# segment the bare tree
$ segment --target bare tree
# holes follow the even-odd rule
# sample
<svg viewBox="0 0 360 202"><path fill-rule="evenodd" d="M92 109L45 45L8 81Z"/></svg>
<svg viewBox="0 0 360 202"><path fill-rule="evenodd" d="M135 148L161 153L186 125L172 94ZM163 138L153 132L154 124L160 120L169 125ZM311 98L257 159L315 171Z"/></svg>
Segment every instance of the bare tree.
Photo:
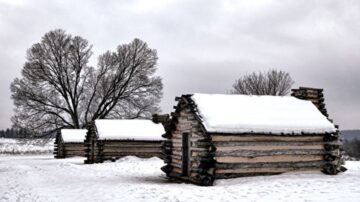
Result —
<svg viewBox="0 0 360 202"><path fill-rule="evenodd" d="M88 123L96 119L105 118L150 118L152 113L159 111L158 105L162 95L162 82L160 77L154 76L156 70L157 54L156 50L149 48L146 43L138 39L134 39L131 43L119 46L115 52L108 51L99 57L97 68L87 65L92 54L92 46L84 39L78 36L73 37L62 30L55 30L47 33L43 36L41 42L33 45L27 52L27 60L22 71L22 78L17 78L11 83L12 98L16 107L15 116L11 118L15 126L22 128L29 128L36 131L47 131L65 127L76 128L81 128Z"/></svg>
<svg viewBox="0 0 360 202"><path fill-rule="evenodd" d="M266 72L263 72L248 74L242 77L235 81L233 88L230 92L233 94L262 95L271 95L282 96L288 94L294 82L289 74L289 73L280 70L272 69Z"/></svg>

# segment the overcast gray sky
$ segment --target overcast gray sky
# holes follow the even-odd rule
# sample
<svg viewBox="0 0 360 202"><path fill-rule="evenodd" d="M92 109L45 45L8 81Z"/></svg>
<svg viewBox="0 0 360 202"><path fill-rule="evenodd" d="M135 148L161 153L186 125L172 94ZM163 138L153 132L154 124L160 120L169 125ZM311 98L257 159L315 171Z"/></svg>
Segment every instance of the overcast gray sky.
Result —
<svg viewBox="0 0 360 202"><path fill-rule="evenodd" d="M164 95L161 105L163 112L170 112L175 102L173 97L186 93L200 92L205 93L225 93L229 91L234 80L247 73L275 68L289 72L295 81L294 87L305 86L324 88L325 100L330 115L342 129L351 129L360 128L360 0L330 1L316 1L308 0L278 1L186 0L176 1L154 0L138 0L130 1L108 0L91 1L87 0L50 1L46 0L27 1L23 0L0 0L0 129L10 127L13 110L9 87L12 80L19 76L25 59L26 50L39 41L46 32L58 28L65 29L69 34L83 36L94 46L92 64L96 63L97 56L107 50L115 50L117 45L129 42L136 37L146 41L151 48L157 49L159 58L157 74L163 77Z"/></svg>

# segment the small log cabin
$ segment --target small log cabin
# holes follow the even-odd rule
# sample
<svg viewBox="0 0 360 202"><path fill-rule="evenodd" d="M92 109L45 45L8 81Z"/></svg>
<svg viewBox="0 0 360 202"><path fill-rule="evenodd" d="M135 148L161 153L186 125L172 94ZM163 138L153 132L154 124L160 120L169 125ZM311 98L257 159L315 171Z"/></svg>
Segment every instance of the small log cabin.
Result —
<svg viewBox="0 0 360 202"><path fill-rule="evenodd" d="M95 163L101 163L107 160L115 161L115 160L125 156L135 156L143 158L156 157L162 158L161 150L162 152L161 146L164 139L162 136L165 133L164 128L161 124L156 124L149 120L122 120L100 119L88 127L88 131L85 143L87 159L85 161L86 164Z"/></svg>
<svg viewBox="0 0 360 202"><path fill-rule="evenodd" d="M245 176L280 174L284 172L297 171L319 170L327 174L336 174L342 170L340 163L339 132L334 126L311 102L288 96L283 97L277 96L222 95L210 94L194 94L192 95L185 95L176 98L177 104L169 122L164 124L169 126L166 132L163 150L165 166L161 168L171 180L187 181L195 184L207 186L212 185L215 179L231 178Z"/></svg>
<svg viewBox="0 0 360 202"><path fill-rule="evenodd" d="M85 138L87 131L86 129L62 129L60 130L59 130L56 136L54 146L54 157L57 158L64 158L77 156L84 157L85 155L85 149L84 144Z"/></svg>

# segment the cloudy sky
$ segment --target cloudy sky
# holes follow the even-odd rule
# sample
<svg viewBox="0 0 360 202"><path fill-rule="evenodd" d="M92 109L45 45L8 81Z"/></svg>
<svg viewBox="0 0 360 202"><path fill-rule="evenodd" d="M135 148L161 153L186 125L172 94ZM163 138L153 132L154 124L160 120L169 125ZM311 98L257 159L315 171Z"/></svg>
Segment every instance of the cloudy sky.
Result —
<svg viewBox="0 0 360 202"><path fill-rule="evenodd" d="M79 0L58 1L37 0L33 1L17 0L0 0L0 129L10 127L14 107L10 98L9 84L15 77L19 77L27 49L40 40L45 33L56 28L61 28L73 35L79 35L89 40L93 45L94 56L91 63L96 64L96 56L108 50L115 50L117 45L129 42L136 37L146 41L151 48L157 49L159 58L157 74L163 77L164 89L164 96L161 104L163 112L170 112L175 103L174 97L181 94L198 92L209 93L225 93L229 91L234 80L244 74L274 68L281 69L290 73L295 82L294 87L305 86L324 88L326 105L330 115L342 129L360 128L360 0L330 1L295 0L291 1L271 1L195 0L168 1L162 0L145 0L123 1L115 0L99 1Z"/></svg>

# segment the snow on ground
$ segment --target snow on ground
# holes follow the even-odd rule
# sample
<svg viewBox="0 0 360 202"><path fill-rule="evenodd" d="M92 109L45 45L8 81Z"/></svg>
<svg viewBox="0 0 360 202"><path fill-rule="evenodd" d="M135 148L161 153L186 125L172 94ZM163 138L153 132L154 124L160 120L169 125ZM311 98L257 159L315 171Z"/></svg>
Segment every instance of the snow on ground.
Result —
<svg viewBox="0 0 360 202"><path fill-rule="evenodd" d="M102 164L84 165L83 158L55 159L50 155L1 155L0 160L0 201L59 201L63 202L70 201L171 201L220 201L224 202L231 201L344 201L348 202L355 201L360 201L360 162L347 162L348 171L336 176L325 175L320 172L308 172L290 173L273 176L248 177L226 180L217 180L213 187L200 187L192 184L176 183L169 182L159 168L164 164L159 158L143 159L132 157L125 157L114 163L106 162Z"/></svg>
<svg viewBox="0 0 360 202"><path fill-rule="evenodd" d="M42 154L48 153L52 153L53 151L54 145L54 141L53 139L49 140L39 139L16 139L4 138L0 138L0 154L37 154L44 153Z"/></svg>

